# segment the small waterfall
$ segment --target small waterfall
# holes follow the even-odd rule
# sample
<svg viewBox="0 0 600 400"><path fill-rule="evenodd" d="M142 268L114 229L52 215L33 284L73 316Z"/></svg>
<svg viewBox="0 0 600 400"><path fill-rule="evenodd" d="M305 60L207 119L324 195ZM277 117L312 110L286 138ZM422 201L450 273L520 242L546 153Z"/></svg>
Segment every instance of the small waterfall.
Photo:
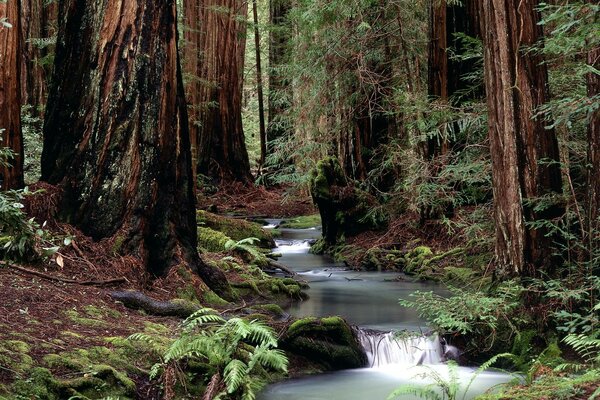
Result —
<svg viewBox="0 0 600 400"><path fill-rule="evenodd" d="M307 254L312 244L312 241L308 239L304 240L275 240L276 246L277 246L273 251L277 253L286 254Z"/></svg>
<svg viewBox="0 0 600 400"><path fill-rule="evenodd" d="M422 335L405 337L399 337L392 332L383 332L366 329L358 329L358 337L361 344L366 353L370 367L378 367L386 365L395 364L411 365L412 366L424 364L440 364L442 360L443 351L441 342L437 334L426 336Z"/></svg>

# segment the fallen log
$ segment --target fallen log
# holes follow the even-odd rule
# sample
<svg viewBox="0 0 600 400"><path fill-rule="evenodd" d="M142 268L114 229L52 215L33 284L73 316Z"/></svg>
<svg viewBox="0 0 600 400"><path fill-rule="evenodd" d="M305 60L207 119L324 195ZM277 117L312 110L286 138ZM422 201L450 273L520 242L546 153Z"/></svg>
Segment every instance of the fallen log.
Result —
<svg viewBox="0 0 600 400"><path fill-rule="evenodd" d="M164 316L174 316L186 318L201 308L198 304L182 299L176 299L168 301L162 301L154 299L138 291L114 291L109 294L113 299L122 303L128 308L142 310L151 315Z"/></svg>

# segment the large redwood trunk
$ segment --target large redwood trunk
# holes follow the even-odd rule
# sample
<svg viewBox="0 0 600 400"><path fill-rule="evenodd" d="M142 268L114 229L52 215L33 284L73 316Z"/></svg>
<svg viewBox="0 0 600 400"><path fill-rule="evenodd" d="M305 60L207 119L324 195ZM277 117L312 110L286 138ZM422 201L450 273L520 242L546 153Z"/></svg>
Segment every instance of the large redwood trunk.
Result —
<svg viewBox="0 0 600 400"><path fill-rule="evenodd" d="M201 41L202 57L202 71L200 75L203 85L200 94L200 138L198 148L198 172L223 181L237 181L248 183L253 180L250 170L249 161L244 139L241 114L242 104L243 73L246 37L247 2L242 0L202 0L201 17L202 37Z"/></svg>
<svg viewBox="0 0 600 400"><path fill-rule="evenodd" d="M546 230L533 228L526 223L558 216L561 208L555 205L537 213L530 202L545 194L560 193L561 185L557 140L554 131L545 129L546 122L542 118L532 119L536 108L545 103L548 98L547 71L539 55L522 50L541 40L542 30L538 23L539 19L535 0L490 0L483 3L486 30L485 51L485 76L489 115L489 133L493 172L494 203L496 226L496 273L501 276L536 276L540 269L550 265L552 239L545 236Z"/></svg>
<svg viewBox="0 0 600 400"><path fill-rule="evenodd" d="M47 94L48 78L51 72L51 66L44 59L49 53L52 46L48 44L42 46L41 41L48 41L55 33L57 6L56 2L48 3L43 0L20 0L21 6L22 41L23 45L21 79L22 104L32 105L37 115L42 116Z"/></svg>
<svg viewBox="0 0 600 400"><path fill-rule="evenodd" d="M11 165L7 167L0 165L0 190L20 188L24 186L23 165L24 157L20 113L21 100L20 85L21 58L20 13L20 2L16 0L0 3L0 19L5 18L9 25L0 25L0 139L0 146L10 148L14 154L14 159L10 161Z"/></svg>
<svg viewBox="0 0 600 400"><path fill-rule="evenodd" d="M192 190L191 153L182 79L177 52L176 5L175 0L130 0L123 2L116 0L62 0L59 4L59 28L54 73L47 108L44 130L44 150L42 160L42 179L62 186L64 193L60 216L97 240L116 235L124 240L122 248L143 258L148 271L156 275L164 275L174 263L183 261L196 270L210 287L222 294L226 286L223 273L202 264L196 250L196 232L194 199Z"/></svg>

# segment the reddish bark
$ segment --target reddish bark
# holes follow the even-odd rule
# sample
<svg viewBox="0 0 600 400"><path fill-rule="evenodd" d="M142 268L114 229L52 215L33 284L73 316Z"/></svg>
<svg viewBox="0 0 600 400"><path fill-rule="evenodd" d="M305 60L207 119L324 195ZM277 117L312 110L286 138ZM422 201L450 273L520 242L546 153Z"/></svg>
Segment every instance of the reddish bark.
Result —
<svg viewBox="0 0 600 400"><path fill-rule="evenodd" d="M202 38L201 42L202 56L202 68L200 77L203 82L200 98L201 109L199 118L201 129L198 147L198 172L223 181L237 181L249 183L253 180L250 170L248 156L245 144L241 115L242 107L243 67L244 67L246 22L248 3L242 0L202 0L201 15Z"/></svg>
<svg viewBox="0 0 600 400"><path fill-rule="evenodd" d="M497 273L501 276L537 275L540 268L547 267L551 264L551 240L543 229L534 229L526 224L539 220L558 216L561 211L559 207L551 207L543 211L535 212L531 202L543 195L561 192L561 184L557 140L554 131L545 128L547 122L540 118L533 118L536 109L548 100L547 70L539 55L522 50L536 43L542 38L542 28L538 25L539 17L534 0L490 0L483 3L486 30L485 45L485 76L489 118L489 133L493 172L493 182L496 229L496 255Z"/></svg>
<svg viewBox="0 0 600 400"><path fill-rule="evenodd" d="M0 146L10 148L14 154L14 158L10 162L10 166L6 167L0 165L0 190L20 188L24 186L23 165L24 157L20 114L21 98L20 78L21 64L21 52L22 46L20 34L20 2L16 0L10 0L0 4L0 19L5 19L8 25L0 25L0 136L1 140Z"/></svg>
<svg viewBox="0 0 600 400"><path fill-rule="evenodd" d="M151 273L163 276L175 262L185 261L211 288L223 294L227 289L223 273L201 263L196 250L196 231L190 144L182 78L177 51L176 4L174 0L155 1L151 0L106 1L94 0L62 0L59 4L59 29L54 73L48 102L44 132L44 150L42 158L42 178L51 183L61 185L65 193L60 216L97 240L117 235L123 243L122 249L140 256Z"/></svg>

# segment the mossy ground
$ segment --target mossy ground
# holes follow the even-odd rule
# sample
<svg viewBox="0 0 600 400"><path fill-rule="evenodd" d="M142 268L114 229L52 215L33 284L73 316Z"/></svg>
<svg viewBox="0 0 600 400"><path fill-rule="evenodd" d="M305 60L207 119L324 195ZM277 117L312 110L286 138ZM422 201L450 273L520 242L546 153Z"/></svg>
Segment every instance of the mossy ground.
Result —
<svg viewBox="0 0 600 400"><path fill-rule="evenodd" d="M319 214L315 214L311 215L305 216L300 216L292 218L284 219L279 225L280 228L295 229L307 229L321 226L321 218Z"/></svg>

